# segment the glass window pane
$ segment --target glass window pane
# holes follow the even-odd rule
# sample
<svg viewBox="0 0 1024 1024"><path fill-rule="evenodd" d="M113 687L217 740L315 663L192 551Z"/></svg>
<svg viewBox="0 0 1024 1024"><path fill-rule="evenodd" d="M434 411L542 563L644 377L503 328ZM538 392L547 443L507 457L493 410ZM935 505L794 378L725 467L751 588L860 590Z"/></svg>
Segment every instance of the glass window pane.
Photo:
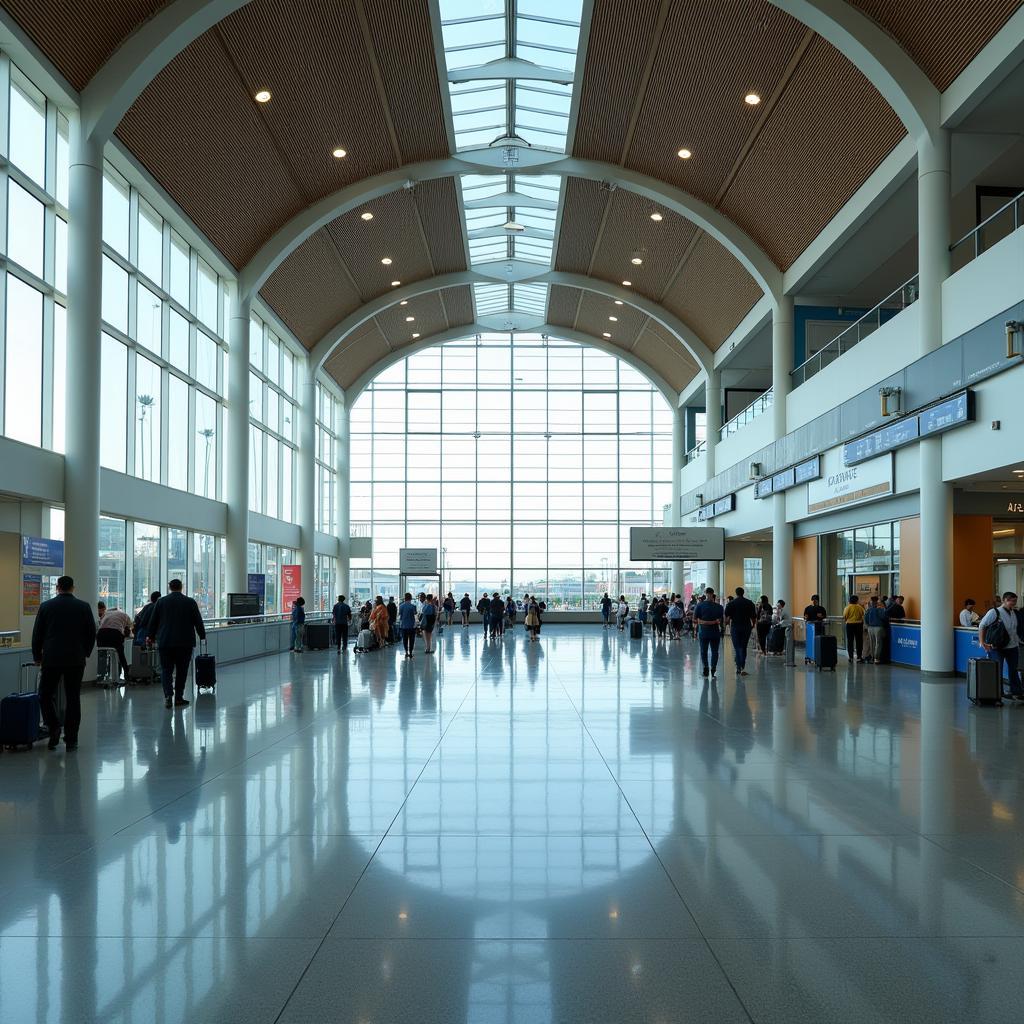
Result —
<svg viewBox="0 0 1024 1024"><path fill-rule="evenodd" d="M217 365L219 357L219 348L215 342L201 330L196 332L196 380L212 391L217 391Z"/></svg>
<svg viewBox="0 0 1024 1024"><path fill-rule="evenodd" d="M279 514L279 483L278 479L279 457L279 442L268 436L267 441L266 464L266 515L276 518Z"/></svg>
<svg viewBox="0 0 1024 1024"><path fill-rule="evenodd" d="M196 454L195 492L203 497L216 498L217 462L216 438L217 430L217 405L209 396L195 390Z"/></svg>
<svg viewBox="0 0 1024 1024"><path fill-rule="evenodd" d="M293 510L293 494L292 473L293 451L290 447L282 446L281 487L281 518L287 521L292 520Z"/></svg>
<svg viewBox="0 0 1024 1024"><path fill-rule="evenodd" d="M167 571L168 579L181 579L187 592L188 587L187 572L188 561L187 544L187 532L182 529L169 528L167 532ZM159 581L158 585L154 586L154 590L163 590L163 581Z"/></svg>
<svg viewBox="0 0 1024 1024"><path fill-rule="evenodd" d="M108 257L104 256L102 262L102 318L109 325L126 334L128 330L128 298L129 276L121 267Z"/></svg>
<svg viewBox="0 0 1024 1024"><path fill-rule="evenodd" d="M198 261L197 315L200 321L210 328L214 333L218 333L218 279L216 274L205 261L199 257Z"/></svg>
<svg viewBox="0 0 1024 1024"><path fill-rule="evenodd" d="M99 526L98 579L97 596L107 604L109 608L123 608L125 604L126 578L126 524L124 520L101 517Z"/></svg>
<svg viewBox="0 0 1024 1024"><path fill-rule="evenodd" d="M257 318L254 317L250 319L249 341L250 349L249 356L251 365L258 370L263 370L263 323Z"/></svg>
<svg viewBox="0 0 1024 1024"><path fill-rule="evenodd" d="M102 384L100 457L103 467L124 473L126 465L127 417L127 385L128 351L125 345L105 333L102 339Z"/></svg>
<svg viewBox="0 0 1024 1024"><path fill-rule="evenodd" d="M63 454L66 450L66 382L67 348L66 343L67 315L64 307L57 302L54 307L53 387L52 404L52 450Z"/></svg>
<svg viewBox="0 0 1024 1024"><path fill-rule="evenodd" d="M280 379L280 352L281 346L276 336L272 333L268 333L267 356L265 370L267 378L273 382L278 383Z"/></svg>
<svg viewBox="0 0 1024 1024"><path fill-rule="evenodd" d="M55 220L55 272L54 283L57 291L63 294L67 292L68 224L59 216Z"/></svg>
<svg viewBox="0 0 1024 1024"><path fill-rule="evenodd" d="M203 618L212 618L217 616L217 597L215 581L215 574L217 558L217 539L210 535L195 533L193 537L193 556L191 580L191 595L197 602Z"/></svg>
<svg viewBox="0 0 1024 1024"><path fill-rule="evenodd" d="M41 444L42 412L43 294L8 273L7 282L5 394L5 414L4 433L9 437L37 447Z"/></svg>
<svg viewBox="0 0 1024 1024"><path fill-rule="evenodd" d="M188 244L175 232L171 230L170 243L170 267L169 290L172 297L185 308L190 308L190 256Z"/></svg>
<svg viewBox="0 0 1024 1024"><path fill-rule="evenodd" d="M38 184L45 187L45 126L46 104L44 95L29 82L16 68L12 68L10 81L9 138L8 152L11 162Z"/></svg>
<svg viewBox="0 0 1024 1024"><path fill-rule="evenodd" d="M168 459L167 485L182 490L188 490L188 461L189 445L177 442L168 444L167 453ZM187 424L188 416L189 387L185 381L173 374L169 374L168 406L175 422ZM199 449L202 450L205 442L200 439Z"/></svg>
<svg viewBox="0 0 1024 1024"><path fill-rule="evenodd" d="M129 258L129 230L130 190L127 182L115 171L108 167L104 171L103 191L102 236L104 242L125 258Z"/></svg>
<svg viewBox="0 0 1024 1024"><path fill-rule="evenodd" d="M163 220L144 199L139 198L138 269L155 284L163 286Z"/></svg>
<svg viewBox="0 0 1024 1024"><path fill-rule="evenodd" d="M138 353L136 359L135 428L135 473L138 477L155 482L160 482L161 422L161 368Z"/></svg>
<svg viewBox="0 0 1024 1024"><path fill-rule="evenodd" d="M189 336L190 330L188 321L172 309L169 313L169 345L168 356L169 362L183 373L191 374L189 354Z"/></svg>
<svg viewBox="0 0 1024 1024"><path fill-rule="evenodd" d="M134 528L132 598L127 610L131 614L137 612L148 602L150 593L155 590L163 590L162 582L159 578L160 570L160 527L136 521Z"/></svg>
<svg viewBox="0 0 1024 1024"><path fill-rule="evenodd" d="M8 201L7 250L8 258L39 278L43 278L44 264L43 260L44 238L44 206L11 178L8 182Z"/></svg>
<svg viewBox="0 0 1024 1024"><path fill-rule="evenodd" d="M139 282L137 286L137 319L136 340L143 346L158 355L162 354L161 343L161 325L162 303L159 297Z"/></svg>

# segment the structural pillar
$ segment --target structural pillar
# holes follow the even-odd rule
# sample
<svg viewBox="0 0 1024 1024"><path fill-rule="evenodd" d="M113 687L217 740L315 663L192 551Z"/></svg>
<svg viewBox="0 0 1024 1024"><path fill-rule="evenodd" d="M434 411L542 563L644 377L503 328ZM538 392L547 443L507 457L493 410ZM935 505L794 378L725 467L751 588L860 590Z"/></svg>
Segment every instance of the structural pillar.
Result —
<svg viewBox="0 0 1024 1024"><path fill-rule="evenodd" d="M311 358L307 356L303 368L299 397L299 441L297 453L297 508L300 539L301 589L308 604L312 602L315 566L316 500L315 476L316 472L315 449L316 427L316 392L315 369Z"/></svg>
<svg viewBox="0 0 1024 1024"><path fill-rule="evenodd" d="M226 462L225 485L225 499L227 506L226 564L225 588L227 593L246 593L248 588L248 550L250 434L249 342L251 302L250 297L236 297L232 302L228 331L229 347L229 377L227 419L227 435L224 448Z"/></svg>
<svg viewBox="0 0 1024 1024"><path fill-rule="evenodd" d="M103 145L83 135L77 118L72 122L69 179L68 287L66 450L64 465L65 545L65 572L74 577L77 595L92 605L97 598L100 498L100 435L102 363L101 327L102 263Z"/></svg>
<svg viewBox="0 0 1024 1024"><path fill-rule="evenodd" d="M773 398L772 410L773 440L780 440L787 435L787 399L790 389L793 365L794 307L792 296L780 296L773 310L772 333L772 376ZM786 494L782 492L771 497L773 522L772 539L772 587L774 600L783 599L792 614L795 604L792 588L792 564L793 531L786 514Z"/></svg>
<svg viewBox="0 0 1024 1024"><path fill-rule="evenodd" d="M716 447L720 440L720 433L722 425L722 400L721 377L719 369L713 366L706 370L705 399L705 432L706 436L705 467L705 482L710 483L716 475ZM704 578L695 582L704 583L718 593L721 593L722 563L716 562L707 562Z"/></svg>
<svg viewBox="0 0 1024 1024"><path fill-rule="evenodd" d="M676 527L682 526L681 487L682 468L685 455L685 410L677 405L674 410L672 445L672 505L671 526ZM671 570L671 588L674 593L682 593L685 581L685 562L673 560Z"/></svg>
<svg viewBox="0 0 1024 1024"><path fill-rule="evenodd" d="M350 596L350 537L351 531L350 514L350 415L347 400L339 415L337 450L336 501L338 550L337 593Z"/></svg>
<svg viewBox="0 0 1024 1024"><path fill-rule="evenodd" d="M919 443L920 477L920 564L921 664L924 671L945 673L953 671L953 619L950 609L955 607L951 586L953 561L953 505L952 486L943 479L942 436L923 438ZM918 190L919 232L918 236L920 329L919 354L923 355L940 347L942 343L942 286L950 271L950 145L948 132L939 129L918 141Z"/></svg>

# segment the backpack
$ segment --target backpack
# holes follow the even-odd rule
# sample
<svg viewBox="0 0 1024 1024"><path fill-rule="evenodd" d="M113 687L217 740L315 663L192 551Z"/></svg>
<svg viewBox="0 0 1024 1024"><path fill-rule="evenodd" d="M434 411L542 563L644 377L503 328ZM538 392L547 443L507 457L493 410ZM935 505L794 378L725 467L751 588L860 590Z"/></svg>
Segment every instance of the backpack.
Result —
<svg viewBox="0 0 1024 1024"><path fill-rule="evenodd" d="M1008 646L1010 639L1009 632L1002 618L1001 611L997 609L995 620L985 628L985 642L997 650L1001 650Z"/></svg>

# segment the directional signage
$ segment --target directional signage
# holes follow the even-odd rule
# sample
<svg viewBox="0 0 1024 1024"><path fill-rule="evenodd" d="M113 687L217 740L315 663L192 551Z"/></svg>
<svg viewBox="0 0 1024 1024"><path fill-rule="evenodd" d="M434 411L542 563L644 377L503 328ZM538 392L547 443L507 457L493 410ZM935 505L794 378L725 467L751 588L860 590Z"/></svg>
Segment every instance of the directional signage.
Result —
<svg viewBox="0 0 1024 1024"><path fill-rule="evenodd" d="M765 498L773 493L773 477L766 477L755 482L755 498Z"/></svg>
<svg viewBox="0 0 1024 1024"><path fill-rule="evenodd" d="M975 414L974 391L965 391L954 397L921 412L918 417L920 436L925 436L943 432L952 428L974 420Z"/></svg>
<svg viewBox="0 0 1024 1024"><path fill-rule="evenodd" d="M720 561L724 559L724 529L712 527L630 527L630 561Z"/></svg>
<svg viewBox="0 0 1024 1024"><path fill-rule="evenodd" d="M787 469L775 474L772 479L772 488L773 492L780 492L795 486L795 470L793 466Z"/></svg>
<svg viewBox="0 0 1024 1024"><path fill-rule="evenodd" d="M799 484L820 478L821 474L821 459L820 455L816 455L811 458L797 465L794 472L795 478L795 483Z"/></svg>
<svg viewBox="0 0 1024 1024"><path fill-rule="evenodd" d="M64 568L64 541L28 536L22 536L22 565L37 567Z"/></svg>

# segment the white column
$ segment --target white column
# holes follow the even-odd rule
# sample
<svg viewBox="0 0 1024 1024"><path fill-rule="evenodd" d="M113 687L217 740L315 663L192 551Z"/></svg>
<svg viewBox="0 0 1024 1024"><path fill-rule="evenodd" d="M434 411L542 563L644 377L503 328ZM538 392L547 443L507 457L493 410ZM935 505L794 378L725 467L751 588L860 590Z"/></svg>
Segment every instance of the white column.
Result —
<svg viewBox="0 0 1024 1024"><path fill-rule="evenodd" d="M712 367L706 371L705 402L706 431L705 481L710 482L716 476L716 447L720 440L720 433L722 425L722 394L720 369ZM717 562L707 562L703 579L695 582L701 582L712 588L717 593L721 594L722 564Z"/></svg>
<svg viewBox="0 0 1024 1024"><path fill-rule="evenodd" d="M228 593L244 593L247 589L248 557L250 407L249 366L249 342L251 298L234 298L228 328L229 350L229 387L227 411L227 434L224 450L226 463L225 496L227 507L226 563L226 588Z"/></svg>
<svg viewBox="0 0 1024 1024"><path fill-rule="evenodd" d="M787 435L787 399L790 389L794 356L793 347L794 313L792 296L781 296L773 307L772 336L772 371L773 403L772 410L773 440L780 440ZM781 493L772 497L773 528L772 557L772 600L784 599L791 613L794 607L791 564L793 540L792 526L786 520L786 494Z"/></svg>
<svg viewBox="0 0 1024 1024"><path fill-rule="evenodd" d="M308 356L303 367L299 398L299 440L297 453L297 507L300 538L301 587L308 604L312 601L315 561L315 528L316 520L315 497L315 471L316 394L315 371L311 360Z"/></svg>
<svg viewBox="0 0 1024 1024"><path fill-rule="evenodd" d="M100 427L102 403L101 342L103 145L81 135L77 119L72 122L69 184L68 291L66 448L64 482L65 522L65 572L75 578L77 596L93 605L97 597L100 497Z"/></svg>
<svg viewBox="0 0 1024 1024"><path fill-rule="evenodd" d="M920 606L922 625L921 650L923 671L951 672L953 668L952 576L953 556L953 515L952 486L944 481L942 469L942 437L921 439L919 446L920 472ZM942 285L950 270L950 149L948 132L938 130L931 136L918 141L919 236L918 240L920 329L919 354L923 355L942 346Z"/></svg>
<svg viewBox="0 0 1024 1024"><path fill-rule="evenodd" d="M671 526L678 527L682 525L681 488L682 467L685 454L685 409L677 405L674 410L672 445L672 511ZM683 561L673 561L672 566L671 590L676 593L682 593L685 580L685 570Z"/></svg>
<svg viewBox="0 0 1024 1024"><path fill-rule="evenodd" d="M347 402L339 414L337 452L336 502L338 550L337 593L350 596L350 417Z"/></svg>
<svg viewBox="0 0 1024 1024"><path fill-rule="evenodd" d="M792 612L794 608L794 598L792 592L792 570L791 565L793 541L793 529L786 516L786 496L784 492L771 497L773 522L772 539L772 602L782 599L786 601L786 607Z"/></svg>

